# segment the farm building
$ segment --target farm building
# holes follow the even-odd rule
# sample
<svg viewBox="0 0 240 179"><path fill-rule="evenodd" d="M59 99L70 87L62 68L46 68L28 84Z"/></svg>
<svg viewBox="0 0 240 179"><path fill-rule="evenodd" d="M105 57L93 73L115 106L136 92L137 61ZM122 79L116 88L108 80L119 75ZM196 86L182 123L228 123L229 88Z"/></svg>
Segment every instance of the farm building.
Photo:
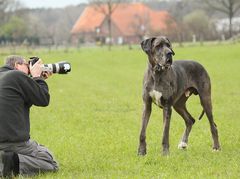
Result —
<svg viewBox="0 0 240 179"><path fill-rule="evenodd" d="M174 21L173 20L167 11L157 11L153 10L147 6L142 3L120 3L112 7L113 9L111 16L111 40L109 35L108 14L107 5L90 5L86 7L81 15L74 25L71 31L72 39L73 44L84 43L109 43L110 41L114 44L131 44L138 43L142 40L144 36L149 36L158 34L162 34L167 31L170 27L174 25Z"/></svg>

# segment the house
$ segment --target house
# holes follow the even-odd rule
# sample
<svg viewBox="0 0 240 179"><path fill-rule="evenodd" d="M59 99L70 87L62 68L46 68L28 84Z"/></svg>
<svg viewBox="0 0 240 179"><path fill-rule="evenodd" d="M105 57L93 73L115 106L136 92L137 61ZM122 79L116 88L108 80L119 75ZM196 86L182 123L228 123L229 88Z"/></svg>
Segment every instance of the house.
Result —
<svg viewBox="0 0 240 179"><path fill-rule="evenodd" d="M215 24L216 24L216 29L218 32L222 32L230 30L229 29L229 18L225 18L223 19L217 20ZM238 32L239 34L240 30L240 17L236 17L232 18L232 29L234 32Z"/></svg>
<svg viewBox="0 0 240 179"><path fill-rule="evenodd" d="M153 10L147 6L142 3L121 3L119 4L115 4L112 8L113 10L111 16L111 38L110 40L109 32L108 17L109 13L107 5L90 5L86 7L81 15L74 25L71 31L72 41L74 44L78 44L80 42L97 43L95 42L105 43L109 43L110 41L115 44L119 44L128 43L132 44L134 43L138 43L142 40L144 36L149 36L158 34L162 34L167 31L167 29L175 23L167 11L157 11Z"/></svg>

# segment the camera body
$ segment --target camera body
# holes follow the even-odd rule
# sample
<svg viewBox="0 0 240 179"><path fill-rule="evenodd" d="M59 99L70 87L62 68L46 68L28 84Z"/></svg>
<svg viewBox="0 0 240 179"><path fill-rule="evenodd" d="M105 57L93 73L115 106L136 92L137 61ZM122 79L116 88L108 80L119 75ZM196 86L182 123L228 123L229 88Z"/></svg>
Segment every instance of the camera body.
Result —
<svg viewBox="0 0 240 179"><path fill-rule="evenodd" d="M51 64L44 64L41 66L43 71L55 73L62 74L66 74L71 71L71 65L70 63L65 61L60 61L62 62L59 62ZM30 60L28 61L29 65L33 65L40 59L37 57L30 57Z"/></svg>

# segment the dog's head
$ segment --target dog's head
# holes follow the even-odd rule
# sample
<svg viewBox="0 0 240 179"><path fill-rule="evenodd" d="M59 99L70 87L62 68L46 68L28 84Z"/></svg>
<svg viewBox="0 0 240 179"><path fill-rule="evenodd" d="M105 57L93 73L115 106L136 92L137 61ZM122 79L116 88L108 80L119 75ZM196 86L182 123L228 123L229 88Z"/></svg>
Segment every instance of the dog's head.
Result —
<svg viewBox="0 0 240 179"><path fill-rule="evenodd" d="M172 46L170 41L166 37L162 36L158 36L160 37L155 37L147 39L141 42L141 46L144 52L147 53L148 57L149 57L149 61L153 68L157 68L158 70L163 69L161 70L167 69L171 66L172 62L172 56L175 55L174 51L172 50Z"/></svg>

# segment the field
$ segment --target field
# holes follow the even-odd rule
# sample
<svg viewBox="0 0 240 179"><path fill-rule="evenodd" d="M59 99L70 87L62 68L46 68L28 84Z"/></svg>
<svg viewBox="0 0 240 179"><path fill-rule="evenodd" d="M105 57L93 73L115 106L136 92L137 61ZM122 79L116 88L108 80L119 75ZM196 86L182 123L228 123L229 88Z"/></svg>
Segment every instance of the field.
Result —
<svg viewBox="0 0 240 179"><path fill-rule="evenodd" d="M125 47L114 47L111 52L104 48L91 48L69 49L68 53L59 50L48 53L44 50L35 52L29 55L24 50L19 54L29 56L38 54L47 64L65 59L72 63L72 72L66 75L54 75L48 80L51 96L50 106L46 108L33 107L31 111L31 138L48 147L54 154L60 165L60 170L56 173L43 174L34 178L127 178L131 179L150 178L240 178L240 68L240 44L221 44L200 46L176 47L174 59L195 59L204 65L208 71L212 82L212 88L213 110L215 121L218 127L222 152L213 152L211 148L212 142L209 124L205 114L201 121L197 120L202 110L197 96L192 96L188 102L189 111L196 119L189 140L189 147L187 151L178 150L177 146L185 127L184 122L177 113L173 111L170 133L170 156L166 157L161 155L162 121L162 111L154 105L152 114L147 131L147 154L144 158L137 156L138 140L141 123L142 103L142 82L143 74L146 68L147 60L146 55L137 47L130 51ZM8 54L2 54L2 59Z"/></svg>

